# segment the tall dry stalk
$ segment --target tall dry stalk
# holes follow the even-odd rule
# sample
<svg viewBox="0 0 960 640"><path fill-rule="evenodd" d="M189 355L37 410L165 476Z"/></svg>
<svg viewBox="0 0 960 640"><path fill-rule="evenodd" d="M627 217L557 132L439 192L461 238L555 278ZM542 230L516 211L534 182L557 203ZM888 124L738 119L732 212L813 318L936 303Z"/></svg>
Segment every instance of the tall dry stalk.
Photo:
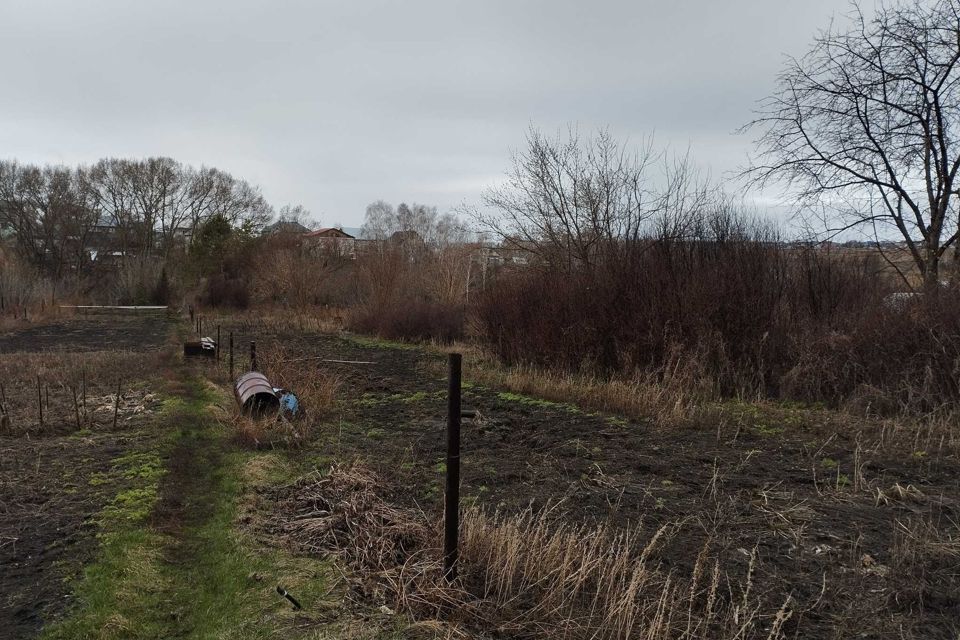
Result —
<svg viewBox="0 0 960 640"><path fill-rule="evenodd" d="M466 509L462 519L459 581L449 585L443 577L440 522L418 511L397 507L386 498L387 488L374 473L360 466L335 466L327 475L313 474L280 491L278 529L303 551L339 554L359 575L356 586L370 598L385 602L421 620L439 619L476 630L517 637L587 639L668 638L685 640L779 638L790 611L786 602L778 612L765 615L750 573L736 601L719 590L724 577L720 565L705 542L688 577L662 569L656 558L658 549L681 532L678 524L666 524L648 536L641 530L616 530L603 526L559 524L548 511L490 515L476 509Z"/></svg>

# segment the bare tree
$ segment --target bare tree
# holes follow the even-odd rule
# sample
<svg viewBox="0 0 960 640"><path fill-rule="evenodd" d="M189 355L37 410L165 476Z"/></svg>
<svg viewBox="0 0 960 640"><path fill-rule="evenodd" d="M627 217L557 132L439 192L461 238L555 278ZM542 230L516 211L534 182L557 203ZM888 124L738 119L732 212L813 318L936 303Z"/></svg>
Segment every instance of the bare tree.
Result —
<svg viewBox="0 0 960 640"><path fill-rule="evenodd" d="M102 159L90 169L90 186L96 207L101 211L101 224L105 229L112 228L109 250L116 251L125 257L136 245L135 233L136 227L134 215L134 200L136 196L132 183L132 172L130 165L132 161L116 159Z"/></svg>
<svg viewBox="0 0 960 640"><path fill-rule="evenodd" d="M0 228L12 234L15 240L16 251L21 258L34 265L39 265L43 262L45 251L40 217L33 203L39 196L41 190L42 174L36 167L23 166L15 161L2 161L0 165Z"/></svg>
<svg viewBox="0 0 960 640"><path fill-rule="evenodd" d="M0 233L10 237L21 260L57 279L68 273L81 277L94 254L112 254L152 264L151 259L168 259L174 250L182 251L193 242L193 231L215 217L250 237L272 214L272 210L257 188L224 172L210 168L195 169L167 157L141 159L103 159L91 167L71 169L66 167L21 165L14 161L0 161Z"/></svg>
<svg viewBox="0 0 960 640"><path fill-rule="evenodd" d="M277 221L283 223L295 223L308 228L314 228L318 225L317 221L312 218L310 211L300 204L296 205L286 204L281 207L278 213Z"/></svg>
<svg viewBox="0 0 960 640"><path fill-rule="evenodd" d="M469 244L469 233L461 220L452 214L439 214L436 207L418 204L409 205L402 203L395 208L382 199L367 206L363 235L372 242L359 256L358 265L361 281L366 291L367 299L380 306L387 305L402 297L424 297L450 305L461 304L469 292L472 261L477 246Z"/></svg>
<svg viewBox="0 0 960 640"><path fill-rule="evenodd" d="M665 239L682 237L695 213L710 202L711 190L696 172L688 155L676 157L655 150L650 140L635 151L616 140L605 130L584 141L573 128L565 138L549 138L534 128L528 132L526 149L515 155L505 184L487 191L484 196L485 210L474 214L482 226L505 244L532 253L550 266L567 270L595 266L599 260L615 255L632 256L653 237Z"/></svg>
<svg viewBox="0 0 960 640"><path fill-rule="evenodd" d="M779 183L809 211L819 210L826 230L832 233L854 228L865 229L877 242L891 230L903 240L927 288L937 284L944 255L960 238L957 202L960 159L960 2L956 0L909 0L879 7L870 18L854 3L851 28L830 28L818 35L811 50L802 58L789 60L778 81L777 89L763 104L757 118L745 128L760 130L758 160L748 172L757 184Z"/></svg>
<svg viewBox="0 0 960 640"><path fill-rule="evenodd" d="M12 232L17 251L22 259L52 276L61 277L68 272L80 276L90 257L84 249L87 238L99 215L89 189L88 174L82 169L73 170L63 167L44 167L22 166L14 162L1 162L0 167L0 226Z"/></svg>
<svg viewBox="0 0 960 640"><path fill-rule="evenodd" d="M394 230L394 222L396 214L394 207L389 203L379 200L367 206L365 216L365 220L362 229L363 236L368 239L375 240L385 240Z"/></svg>

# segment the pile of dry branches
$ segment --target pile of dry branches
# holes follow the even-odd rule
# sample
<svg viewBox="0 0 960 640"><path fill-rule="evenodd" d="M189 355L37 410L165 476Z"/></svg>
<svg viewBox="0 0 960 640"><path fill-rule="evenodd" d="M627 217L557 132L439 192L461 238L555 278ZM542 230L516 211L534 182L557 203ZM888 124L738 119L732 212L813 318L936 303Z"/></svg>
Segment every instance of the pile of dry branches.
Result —
<svg viewBox="0 0 960 640"><path fill-rule="evenodd" d="M440 540L435 527L423 513L393 505L385 499L384 485L375 473L359 465L336 465L326 474L312 473L282 491L287 497L279 503L281 518L280 533L284 534L302 551L319 554L337 553L357 572L359 580L354 586L363 597L409 612L418 617L437 617L446 609L464 606L466 594L458 587L449 585L443 580L439 549L435 548L434 540Z"/></svg>

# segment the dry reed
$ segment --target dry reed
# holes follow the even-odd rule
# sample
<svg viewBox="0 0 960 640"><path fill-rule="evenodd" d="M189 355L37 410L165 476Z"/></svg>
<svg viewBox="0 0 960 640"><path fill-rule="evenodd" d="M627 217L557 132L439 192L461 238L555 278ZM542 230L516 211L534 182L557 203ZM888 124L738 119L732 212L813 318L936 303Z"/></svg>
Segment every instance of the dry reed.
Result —
<svg viewBox="0 0 960 640"><path fill-rule="evenodd" d="M617 531L603 526L573 526L554 523L549 511L490 515L476 509L465 510L461 530L460 579L451 585L442 576L440 523L422 512L394 505L385 494L385 486L374 473L360 465L335 466L326 474L314 473L280 490L278 530L303 552L338 554L358 575L356 590L375 602L389 604L421 621L442 621L451 628L493 632L509 637L554 638L710 638L735 639L783 637L783 627L790 617L790 602L765 615L750 570L741 588L720 589L730 581L705 542L688 577L663 569L655 559L658 547L680 532L679 524L668 524L649 535L640 530Z"/></svg>

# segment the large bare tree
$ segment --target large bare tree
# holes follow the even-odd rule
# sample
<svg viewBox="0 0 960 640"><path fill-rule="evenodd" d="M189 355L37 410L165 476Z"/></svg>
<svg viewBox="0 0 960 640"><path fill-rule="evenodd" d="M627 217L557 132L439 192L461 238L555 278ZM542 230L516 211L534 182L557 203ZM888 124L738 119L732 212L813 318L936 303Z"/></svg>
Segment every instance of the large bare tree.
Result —
<svg viewBox="0 0 960 640"><path fill-rule="evenodd" d="M124 257L147 260L170 257L172 251L180 251L193 242L194 231L213 218L223 219L231 226L252 235L272 216L272 209L256 187L223 171L204 167L197 169L165 157L142 159L104 159L92 166L73 169L64 167L23 165L13 161L0 161L0 239L8 236L22 259L49 275L58 277L69 271L80 276L91 259L91 251L118 252Z"/></svg>
<svg viewBox="0 0 960 640"><path fill-rule="evenodd" d="M688 154L679 156L655 150L651 140L635 149L617 141L605 129L584 140L573 127L563 136L550 137L532 127L527 136L526 148L515 154L505 182L486 191L483 200L486 209L473 212L481 226L505 245L531 253L544 263L567 271L595 266L600 260L635 256L655 238L664 240L683 238L696 214L711 204L714 194L707 181L700 177Z"/></svg>
<svg viewBox="0 0 960 640"><path fill-rule="evenodd" d="M60 166L40 168L3 160L0 164L0 232L6 231L12 235L14 247L21 258L44 270L50 275L61 277L68 271L80 276L89 260L84 248L91 230L96 225L98 216L90 197L88 172L81 168L73 170Z"/></svg>
<svg viewBox="0 0 960 640"><path fill-rule="evenodd" d="M757 142L760 155L749 171L756 184L780 183L805 211L818 211L825 230L832 233L857 228L867 231L882 249L881 239L900 236L922 277L924 288L935 287L941 278L941 265L960 237L957 200L960 151L960 0L908 0L891 4L881 4L871 16L854 3L848 27L832 26L820 34L805 57L789 59L779 78L775 92L765 100L756 119L746 127L761 132Z"/></svg>

